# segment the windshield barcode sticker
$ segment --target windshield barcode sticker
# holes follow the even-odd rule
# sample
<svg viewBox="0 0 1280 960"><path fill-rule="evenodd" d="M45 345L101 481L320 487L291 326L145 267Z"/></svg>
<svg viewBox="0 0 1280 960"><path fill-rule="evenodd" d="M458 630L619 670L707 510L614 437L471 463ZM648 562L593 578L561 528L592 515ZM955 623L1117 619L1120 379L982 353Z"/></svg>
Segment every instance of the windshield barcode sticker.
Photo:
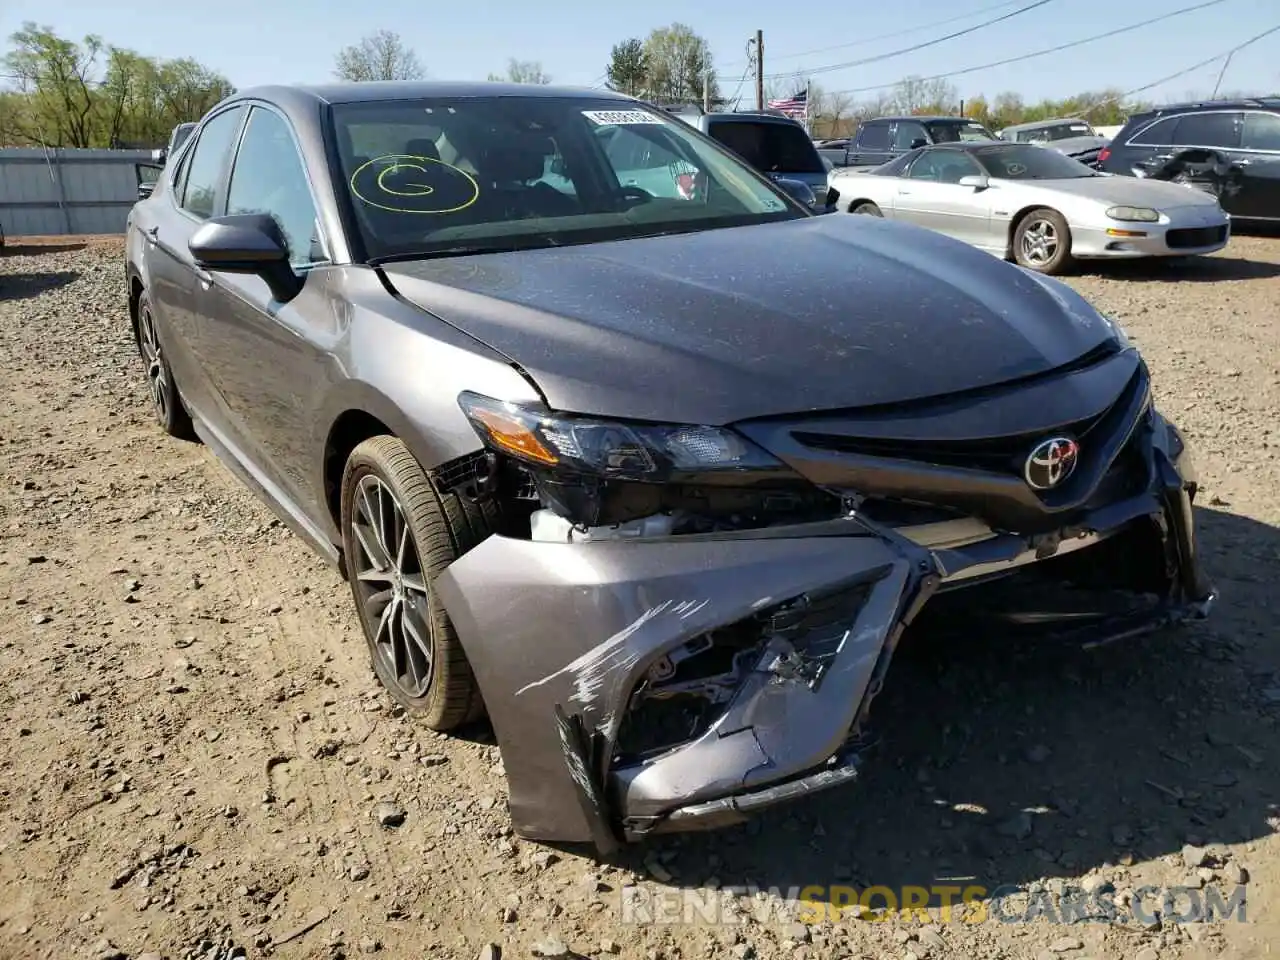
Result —
<svg viewBox="0 0 1280 960"><path fill-rule="evenodd" d="M643 111L637 110L633 111L582 111L583 115L591 122L598 125L649 124L662 124L662 119L653 114Z"/></svg>

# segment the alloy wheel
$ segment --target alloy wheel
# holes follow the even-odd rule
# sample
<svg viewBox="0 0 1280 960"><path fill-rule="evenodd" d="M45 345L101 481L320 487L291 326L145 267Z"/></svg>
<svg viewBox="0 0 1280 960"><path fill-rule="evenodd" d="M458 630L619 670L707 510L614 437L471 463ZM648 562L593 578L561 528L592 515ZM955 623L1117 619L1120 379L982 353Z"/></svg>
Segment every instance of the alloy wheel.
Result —
<svg viewBox="0 0 1280 960"><path fill-rule="evenodd" d="M1021 250L1024 260L1031 264L1041 266L1052 262L1058 250L1060 240L1054 224L1046 219L1036 219L1026 226L1022 233Z"/></svg>
<svg viewBox="0 0 1280 960"><path fill-rule="evenodd" d="M417 545L402 508L391 488L377 476L369 473L359 479L351 511L350 532L357 547L351 568L360 601L374 630L370 645L405 697L418 700L428 693L435 665L432 601Z"/></svg>
<svg viewBox="0 0 1280 960"><path fill-rule="evenodd" d="M146 365L148 384L156 416L162 424L168 423L170 398L167 368L163 359L153 317L149 307L144 307L139 314L139 343L143 359Z"/></svg>

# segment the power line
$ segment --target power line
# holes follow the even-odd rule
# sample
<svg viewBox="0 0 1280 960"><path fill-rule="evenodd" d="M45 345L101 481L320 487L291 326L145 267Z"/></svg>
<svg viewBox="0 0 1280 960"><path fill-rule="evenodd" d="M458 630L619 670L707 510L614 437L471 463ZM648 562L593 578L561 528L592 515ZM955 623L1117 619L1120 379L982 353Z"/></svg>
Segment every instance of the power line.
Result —
<svg viewBox="0 0 1280 960"><path fill-rule="evenodd" d="M1034 0L1034 2L1024 5L1013 11L949 34L882 54L853 61L828 65L801 71L790 71L766 75L765 79L776 79L794 77L802 74L807 76L855 67L882 61L918 51L956 38L970 34L1021 15L1048 4L1054 0Z"/></svg>
<svg viewBox="0 0 1280 960"><path fill-rule="evenodd" d="M970 67L929 76L912 78L924 82L961 76L1028 60L1074 48L1129 32L1186 14L1221 4L1227 0L1207 0L1200 3L1163 14L1156 17L1088 37L1021 55ZM890 83L841 90L832 92L849 95L892 88L897 83Z"/></svg>
<svg viewBox="0 0 1280 960"><path fill-rule="evenodd" d="M1152 82L1117 95L1100 100L1091 105L1083 112L1086 115L1101 106L1124 100L1136 94L1145 92L1209 66L1224 58L1229 58L1241 50L1272 34L1280 32L1280 24L1252 37L1230 49L1198 63Z"/></svg>
<svg viewBox="0 0 1280 960"><path fill-rule="evenodd" d="M1000 3L983 7L963 14L901 30L863 38L845 43L788 54L771 55L771 59L791 59L869 44L947 25L1012 6L1021 0L1006 0ZM724 66L731 66L743 61L731 61Z"/></svg>

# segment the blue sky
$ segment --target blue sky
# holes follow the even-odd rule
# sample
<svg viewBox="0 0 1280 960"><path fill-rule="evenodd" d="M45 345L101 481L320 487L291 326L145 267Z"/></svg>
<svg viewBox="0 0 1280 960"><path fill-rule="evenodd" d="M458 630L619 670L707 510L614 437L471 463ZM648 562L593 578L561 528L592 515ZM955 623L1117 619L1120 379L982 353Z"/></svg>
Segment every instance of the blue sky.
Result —
<svg viewBox="0 0 1280 960"><path fill-rule="evenodd" d="M804 70L880 55L982 22L1023 5L992 0L916 0L906 3L788 5L771 0L656 0L622 4L599 0L557 0L534 5L520 0L477 0L454 4L404 0L355 3L332 0L219 0L210 4L129 0L9 0L0 7L0 28L6 36L30 19L75 39L92 32L115 44L159 57L191 56L219 70L241 88L264 82L320 82L330 79L334 54L341 46L377 29L394 29L415 49L433 79L480 79L504 68L508 56L540 61L556 83L591 85L600 81L613 43L675 21L686 23L709 41L726 94L733 92L746 65L746 44L757 28L765 31L765 74ZM1055 54L955 78L961 97L1016 89L1028 100L1111 86L1132 90L1190 66L1280 23L1278 0L1225 0L1221 4L1144 29ZM822 73L814 81L835 90L891 84L907 74L936 74L993 61L1099 33L1192 4L1196 0L1052 0L1045 6L969 35L882 62ZM1235 55L1223 83L1223 88L1280 90L1280 32ZM1142 94L1151 99L1211 91L1219 63ZM947 25L915 30L947 19ZM890 39L866 39L906 31Z"/></svg>

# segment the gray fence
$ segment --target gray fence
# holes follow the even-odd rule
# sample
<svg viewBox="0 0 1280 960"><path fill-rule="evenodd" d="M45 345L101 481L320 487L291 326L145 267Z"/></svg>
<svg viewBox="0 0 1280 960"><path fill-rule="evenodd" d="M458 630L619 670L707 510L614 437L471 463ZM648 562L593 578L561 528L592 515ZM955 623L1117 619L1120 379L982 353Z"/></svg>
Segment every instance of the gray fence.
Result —
<svg viewBox="0 0 1280 960"><path fill-rule="evenodd" d="M147 150L0 148L0 225L7 236L123 233L129 209L137 198L137 163L154 163L155 152Z"/></svg>

